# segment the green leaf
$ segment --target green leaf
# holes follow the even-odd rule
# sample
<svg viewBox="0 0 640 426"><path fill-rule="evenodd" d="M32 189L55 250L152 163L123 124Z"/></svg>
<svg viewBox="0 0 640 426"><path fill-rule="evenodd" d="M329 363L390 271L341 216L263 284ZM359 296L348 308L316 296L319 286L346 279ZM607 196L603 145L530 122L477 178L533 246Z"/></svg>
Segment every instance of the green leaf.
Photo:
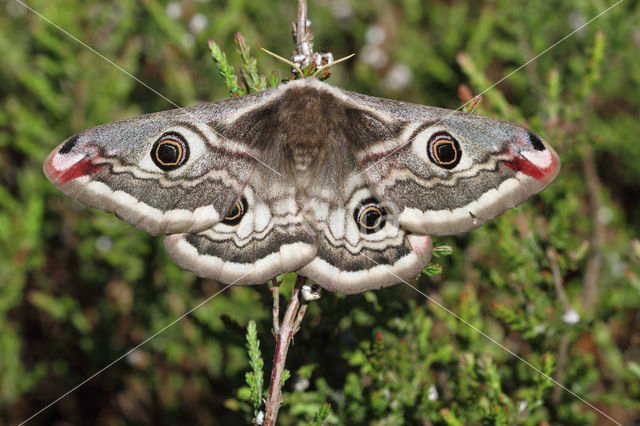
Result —
<svg viewBox="0 0 640 426"><path fill-rule="evenodd" d="M254 412L254 416L257 416L262 407L262 398L264 382L264 375L263 371L264 361L263 361L260 349L260 343L257 336L256 323L251 319L248 324L246 337L247 341L247 347L250 361L249 361L252 371L245 374L245 379L251 391L251 396Z"/></svg>
<svg viewBox="0 0 640 426"><path fill-rule="evenodd" d="M330 411L330 404L326 403L320 407L318 411L314 414L312 421L310 422L310 426L322 426L327 418L329 417Z"/></svg>
<svg viewBox="0 0 640 426"><path fill-rule="evenodd" d="M266 87L263 83L264 78L259 76L257 68L257 62L255 58L250 55L250 50L242 34L238 32L235 36L235 41L242 60L241 67L241 73L250 93L260 91L266 88Z"/></svg>
<svg viewBox="0 0 640 426"><path fill-rule="evenodd" d="M209 40L208 43L211 54L215 62L219 69L219 73L225 82L225 84L228 89L231 96L242 96L247 93L245 89L240 86L233 67L229 65L226 55L213 40Z"/></svg>

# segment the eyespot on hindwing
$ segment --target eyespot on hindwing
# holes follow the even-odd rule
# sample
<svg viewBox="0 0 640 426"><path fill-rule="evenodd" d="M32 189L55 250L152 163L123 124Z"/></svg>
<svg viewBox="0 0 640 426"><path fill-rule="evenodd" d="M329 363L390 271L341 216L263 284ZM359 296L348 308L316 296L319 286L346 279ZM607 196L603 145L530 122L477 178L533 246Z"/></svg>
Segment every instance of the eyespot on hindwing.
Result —
<svg viewBox="0 0 640 426"><path fill-rule="evenodd" d="M239 223L246 212L248 208L248 204L244 196L236 200L236 201L231 209L223 219L222 223L233 226Z"/></svg>
<svg viewBox="0 0 640 426"><path fill-rule="evenodd" d="M379 231L386 225L386 212L383 206L374 198L370 198L362 201L354 210L354 219L361 232L365 234L371 234Z"/></svg>

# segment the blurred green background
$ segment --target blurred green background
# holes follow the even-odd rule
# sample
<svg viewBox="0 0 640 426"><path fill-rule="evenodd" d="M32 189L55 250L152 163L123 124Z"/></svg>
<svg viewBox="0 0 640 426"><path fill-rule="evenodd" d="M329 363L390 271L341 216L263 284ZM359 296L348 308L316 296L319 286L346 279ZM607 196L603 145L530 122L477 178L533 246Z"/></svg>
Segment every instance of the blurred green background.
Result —
<svg viewBox="0 0 640 426"><path fill-rule="evenodd" d="M418 278L418 287L622 424L640 422L640 140L640 2L627 0L487 93L477 112L527 124L555 147L564 164L559 176L546 191L480 229L460 237L435 239L454 248L453 256L433 260L443 265L442 275ZM48 152L71 134L98 124L170 108L169 104L13 0L0 5L0 408L0 424L18 424L222 287L177 268L164 252L161 242L105 213L85 208L60 194L44 177L40 167ZM399 286L349 297L328 293L311 305L287 361L293 375L286 384L280 424L306 424L324 402L331 404L330 424L528 424L611 424L608 420L406 286ZM316 50L333 52L336 58L357 52L357 57L336 67L329 83L362 93L457 109L467 87L477 94L611 5L613 1L453 0L443 1L317 0L309 3ZM274 345L271 329L271 294L266 286L229 289L32 420L29 424L245 424L253 418L244 376L249 366L244 337L248 320L256 320L268 374ZM241 31L257 56L260 72L287 74L287 67L260 52L261 46L287 57L294 48L289 30L296 11L295 1L203 0L154 1L28 0L27 4L181 106L222 99L228 94L208 51L207 38L220 44L233 64L239 61L233 42L234 32Z"/></svg>

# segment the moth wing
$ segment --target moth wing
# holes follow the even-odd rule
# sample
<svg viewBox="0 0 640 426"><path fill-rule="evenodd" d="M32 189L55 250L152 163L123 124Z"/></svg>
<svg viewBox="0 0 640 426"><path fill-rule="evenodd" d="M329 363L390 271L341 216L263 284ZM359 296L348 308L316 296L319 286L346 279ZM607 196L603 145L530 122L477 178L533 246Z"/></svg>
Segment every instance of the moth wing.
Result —
<svg viewBox="0 0 640 426"><path fill-rule="evenodd" d="M73 136L54 149L44 163L44 171L49 180L63 192L89 206L112 212L131 224L152 234L202 231L219 222L232 207L256 165L261 148L244 145L220 135L215 129L221 123L233 126L242 113L272 96L272 90L251 95L193 107L161 112L98 126Z"/></svg>
<svg viewBox="0 0 640 426"><path fill-rule="evenodd" d="M219 223L207 230L199 233L185 233L165 236L165 248L176 263L181 267L192 271L200 276L231 284L256 284L263 283L279 274L298 270L315 256L314 231L308 225L294 198L293 187L265 188L258 181L245 186L242 194L243 212L232 220Z"/></svg>
<svg viewBox="0 0 640 426"><path fill-rule="evenodd" d="M395 138L384 140L359 140L352 144L357 159L379 196L399 208L398 219L402 229L425 235L447 235L466 232L479 226L545 188L556 176L560 168L559 158L549 144L528 130L515 124L488 117L349 93L349 100L375 115L383 127L402 123L403 131Z"/></svg>
<svg viewBox="0 0 640 426"><path fill-rule="evenodd" d="M354 293L381 288L401 282L413 280L427 264L431 257L431 239L427 236L417 236L402 230L393 214L393 208L378 200L365 176L352 174L340 191L319 191L307 200L308 218L316 230L315 246L317 251L315 257L298 272L310 278L324 288L343 293ZM370 215L367 220L367 208Z"/></svg>

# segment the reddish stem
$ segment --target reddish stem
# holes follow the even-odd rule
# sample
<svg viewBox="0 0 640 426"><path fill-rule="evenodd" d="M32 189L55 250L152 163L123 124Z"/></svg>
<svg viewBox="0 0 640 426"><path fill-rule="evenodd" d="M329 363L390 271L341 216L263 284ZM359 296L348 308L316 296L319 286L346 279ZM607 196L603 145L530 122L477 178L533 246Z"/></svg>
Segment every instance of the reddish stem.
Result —
<svg viewBox="0 0 640 426"><path fill-rule="evenodd" d="M301 289L307 280L306 277L298 276L282 322L276 334L276 348L274 356L268 399L266 403L266 412L263 425L267 426L271 426L275 424L279 408L283 401L281 389L286 357L292 339L306 310L306 304L300 305L300 295ZM277 314L274 309L274 314Z"/></svg>

